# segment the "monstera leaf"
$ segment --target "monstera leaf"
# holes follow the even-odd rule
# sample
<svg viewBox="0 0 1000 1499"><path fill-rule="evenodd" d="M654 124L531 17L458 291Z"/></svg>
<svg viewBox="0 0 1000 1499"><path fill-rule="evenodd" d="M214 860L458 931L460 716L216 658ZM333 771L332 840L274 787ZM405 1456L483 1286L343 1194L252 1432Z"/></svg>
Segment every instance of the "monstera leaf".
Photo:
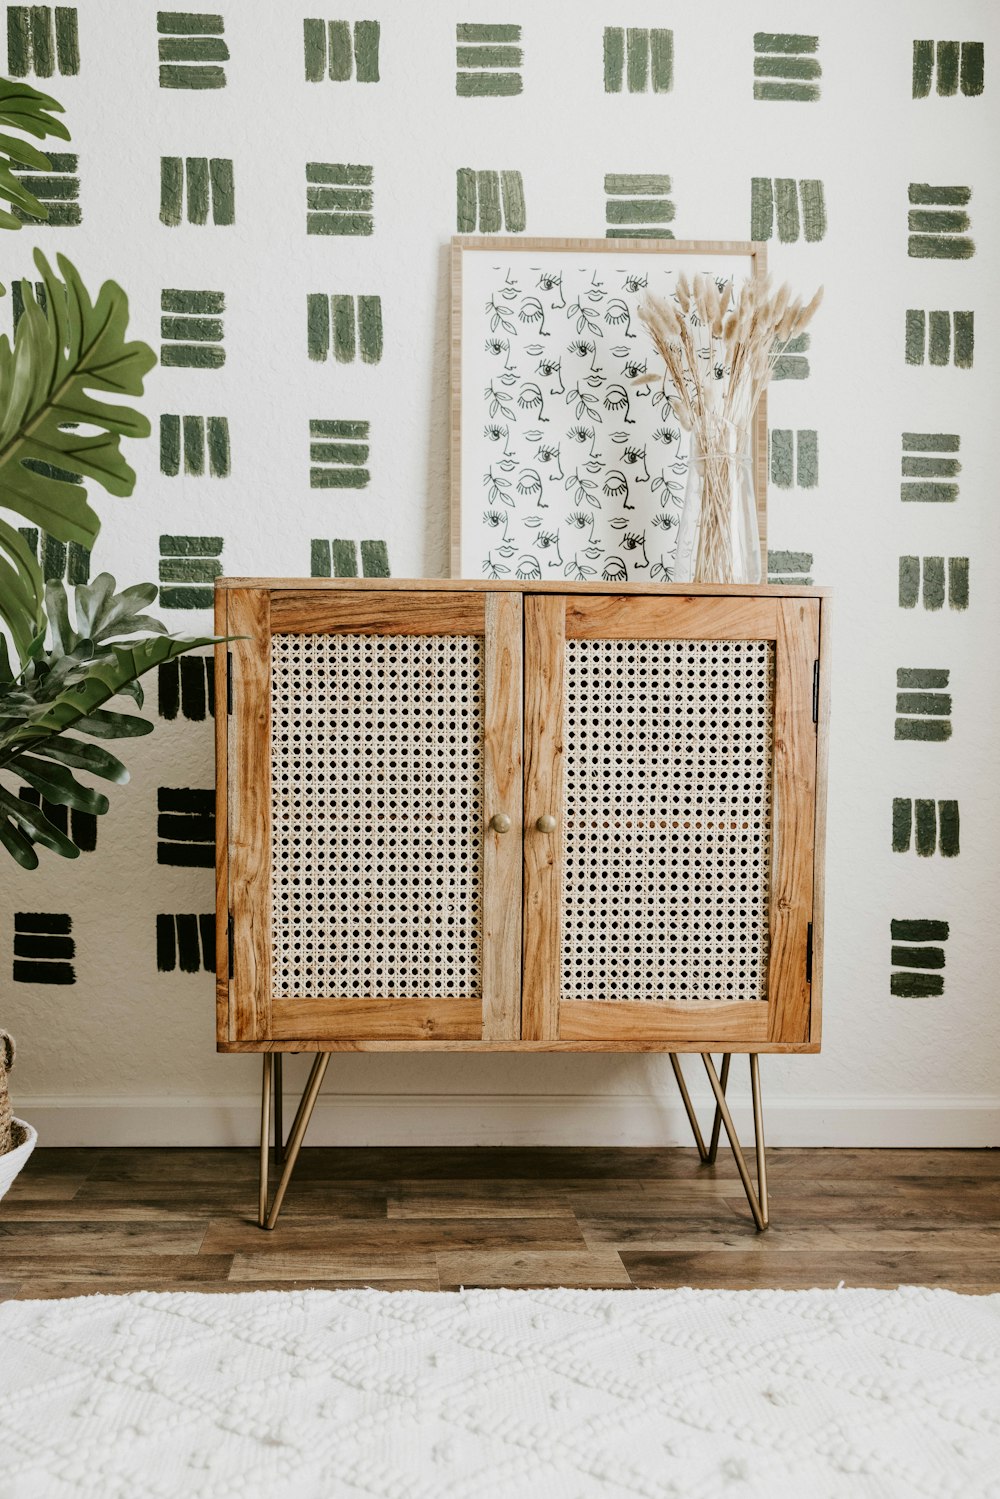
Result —
<svg viewBox="0 0 1000 1499"><path fill-rule="evenodd" d="M146 437L151 429L147 418L130 406L105 402L87 392L108 392L120 397L142 395L144 377L156 362L152 350L141 341L125 342L129 301L120 286L106 281L93 303L72 263L58 256L61 281L38 250L34 258L44 284L43 306L27 281L22 282L23 308L12 347L6 336L0 337L0 503L55 538L91 547L101 526L76 475L94 479L115 496L129 496L136 476L121 452L120 437ZM18 531L0 518L0 615L23 662L42 623L42 579L34 557Z"/></svg>
<svg viewBox="0 0 1000 1499"><path fill-rule="evenodd" d="M108 811L108 797L76 779L78 769L111 782L124 783L130 778L122 762L101 745L89 741L144 736L154 725L137 715L105 709L108 700L125 693L142 706L141 676L159 664L191 650L214 643L214 637L170 637L162 623L142 611L157 597L154 584L140 584L117 593L112 575L105 573L75 590L75 625L71 622L66 590L60 582L46 585L44 604L50 648L36 637L23 672L0 683L0 771L17 777L41 797L43 806L25 801L0 780L0 842L25 869L38 866L37 843L65 857L76 857L80 849L45 815L44 801L100 815Z"/></svg>
<svg viewBox="0 0 1000 1499"><path fill-rule="evenodd" d="M62 122L52 117L52 112L63 113L63 108L57 101L21 82L0 78L0 197L18 209L40 219L47 219L48 211L14 174L16 168L26 168L34 172L50 170L51 164L48 157L26 141L6 133L9 129L24 132L40 139L51 135L69 141L70 133ZM21 220L13 213L0 209L0 228L18 230L22 227Z"/></svg>

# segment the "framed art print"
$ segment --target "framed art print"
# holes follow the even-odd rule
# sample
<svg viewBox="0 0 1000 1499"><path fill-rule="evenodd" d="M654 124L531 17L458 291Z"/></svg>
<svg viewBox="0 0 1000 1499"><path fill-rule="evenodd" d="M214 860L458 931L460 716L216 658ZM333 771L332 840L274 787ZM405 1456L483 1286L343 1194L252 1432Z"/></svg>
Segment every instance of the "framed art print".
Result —
<svg viewBox="0 0 1000 1499"><path fill-rule="evenodd" d="M688 438L660 393L661 362L637 314L645 291L670 299L679 273L712 275L720 288L766 272L764 245L756 243L626 239L576 240L462 236L452 241L451 571L453 577L617 582L670 581L688 464ZM755 494L766 570L766 391L756 412L752 437ZM659 377L649 384L635 383L646 372Z"/></svg>

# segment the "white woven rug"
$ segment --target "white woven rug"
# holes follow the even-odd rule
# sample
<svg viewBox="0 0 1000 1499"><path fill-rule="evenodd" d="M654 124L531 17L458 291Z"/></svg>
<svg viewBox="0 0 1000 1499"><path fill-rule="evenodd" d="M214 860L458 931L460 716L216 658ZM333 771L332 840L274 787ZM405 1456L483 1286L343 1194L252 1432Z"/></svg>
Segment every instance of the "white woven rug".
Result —
<svg viewBox="0 0 1000 1499"><path fill-rule="evenodd" d="M831 1499L935 1499L1000 1495L1000 1299L912 1288L894 1292L859 1290L784 1292L667 1291L269 1292L230 1295L154 1294L6 1304L0 1308L0 1496L4 1499L60 1499L84 1495L112 1499L445 1499L593 1499L716 1499Z"/></svg>

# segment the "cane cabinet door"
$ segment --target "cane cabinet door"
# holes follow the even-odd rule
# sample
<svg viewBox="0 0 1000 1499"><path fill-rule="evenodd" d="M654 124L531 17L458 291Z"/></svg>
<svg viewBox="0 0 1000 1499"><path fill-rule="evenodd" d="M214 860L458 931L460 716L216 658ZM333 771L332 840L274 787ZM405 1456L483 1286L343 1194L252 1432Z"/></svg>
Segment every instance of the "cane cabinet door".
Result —
<svg viewBox="0 0 1000 1499"><path fill-rule="evenodd" d="M629 1043L698 1040L707 1048L810 1042L810 972L817 737L814 719L814 669L820 652L818 598L549 595L525 598L525 828L522 1032L524 1039Z"/></svg>
<svg viewBox="0 0 1000 1499"><path fill-rule="evenodd" d="M228 864L220 857L220 901L230 914L230 973L219 999L221 1040L516 1040L520 1030L522 600L519 594L231 589L223 595L221 629L232 637L227 752Z"/></svg>

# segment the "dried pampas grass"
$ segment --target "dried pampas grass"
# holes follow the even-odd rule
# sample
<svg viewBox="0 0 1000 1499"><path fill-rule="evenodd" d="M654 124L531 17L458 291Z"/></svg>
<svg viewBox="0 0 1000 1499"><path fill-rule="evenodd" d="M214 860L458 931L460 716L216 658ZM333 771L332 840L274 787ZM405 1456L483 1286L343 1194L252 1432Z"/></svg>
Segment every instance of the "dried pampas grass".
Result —
<svg viewBox="0 0 1000 1499"><path fill-rule="evenodd" d="M822 286L806 305L793 296L787 283L772 292L769 277L754 277L743 283L734 301L732 280L719 287L712 277L699 273L691 285L683 271L677 278L672 301L647 293L638 312L665 366L662 380L664 393L682 426L698 435L703 451L710 452L724 435L724 448L730 448L732 428L745 432L777 362L790 340L802 334L822 301ZM644 375L639 381L655 381L656 375Z"/></svg>
<svg viewBox="0 0 1000 1499"><path fill-rule="evenodd" d="M822 286L805 306L786 283L772 291L770 277L755 277L744 281L734 299L731 279L720 287L713 277L699 272L690 283L683 272L678 274L670 301L648 292L639 308L639 316L664 364L663 376L641 375L635 383L661 380L663 396L682 427L692 435L692 449L703 475L702 513L694 577L705 582L734 582L730 534L734 461L746 450L752 418L776 364L790 342L806 329L822 300Z"/></svg>

